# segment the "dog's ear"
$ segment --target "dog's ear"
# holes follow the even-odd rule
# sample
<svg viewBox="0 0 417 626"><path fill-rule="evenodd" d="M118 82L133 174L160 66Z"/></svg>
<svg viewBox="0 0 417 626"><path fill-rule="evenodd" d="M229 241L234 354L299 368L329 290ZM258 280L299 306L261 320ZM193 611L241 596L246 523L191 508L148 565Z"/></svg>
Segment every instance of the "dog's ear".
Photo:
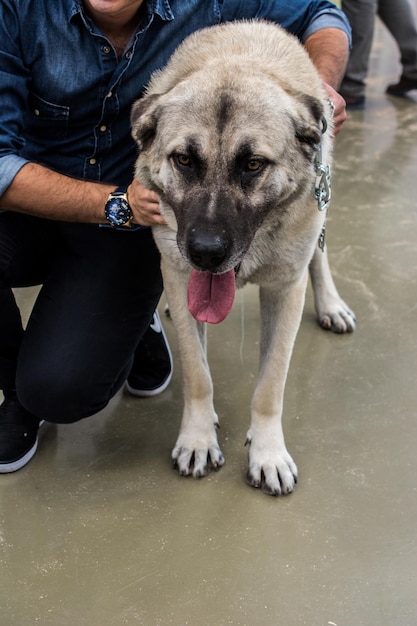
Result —
<svg viewBox="0 0 417 626"><path fill-rule="evenodd" d="M145 96L135 102L132 107L130 119L131 123L132 135L137 144L139 152L142 151L149 145L156 133L157 123L158 117L157 113L158 109L158 104L160 96L156 94Z"/></svg>
<svg viewBox="0 0 417 626"><path fill-rule="evenodd" d="M313 147L320 143L321 135L321 130L322 120L324 112L324 108L322 104L318 99L307 94L299 94L297 98L302 107L300 111L300 116L295 121L295 133L297 138L302 144L306 144ZM306 117L306 108L308 114Z"/></svg>

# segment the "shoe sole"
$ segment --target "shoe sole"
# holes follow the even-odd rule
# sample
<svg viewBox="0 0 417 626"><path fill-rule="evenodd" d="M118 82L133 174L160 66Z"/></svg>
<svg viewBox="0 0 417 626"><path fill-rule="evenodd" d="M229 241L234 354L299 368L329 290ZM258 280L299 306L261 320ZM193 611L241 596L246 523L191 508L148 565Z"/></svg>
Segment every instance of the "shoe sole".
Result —
<svg viewBox="0 0 417 626"><path fill-rule="evenodd" d="M29 463L30 460L32 459L36 452L38 447L38 435L31 449L27 451L25 455L18 459L9 463L0 464L0 474L12 473L19 470ZM44 424L44 420L39 422L39 428Z"/></svg>
<svg viewBox="0 0 417 626"><path fill-rule="evenodd" d="M23 456L19 459L15 461L5 464L0 464L0 474L12 473L17 471L24 467L31 460L35 454L37 450L38 444L38 437L30 450Z"/></svg>
<svg viewBox="0 0 417 626"><path fill-rule="evenodd" d="M163 392L167 388L171 381L173 373L172 366L171 364L171 371L169 375L162 385L156 388L149 390L139 390L131 387L126 380L126 388L131 395L137 397L152 397L157 395Z"/></svg>

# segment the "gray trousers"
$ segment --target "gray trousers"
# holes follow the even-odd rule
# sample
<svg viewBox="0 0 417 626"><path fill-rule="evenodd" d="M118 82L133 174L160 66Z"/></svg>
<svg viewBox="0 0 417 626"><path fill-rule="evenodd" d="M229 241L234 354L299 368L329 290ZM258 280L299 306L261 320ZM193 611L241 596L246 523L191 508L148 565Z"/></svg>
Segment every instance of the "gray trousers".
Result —
<svg viewBox="0 0 417 626"><path fill-rule="evenodd" d="M342 0L342 8L349 20L352 28L352 36L353 40L351 54L340 90L342 94L354 96L363 96L365 92L365 82L367 75L376 15L380 18L397 43L399 50L402 69L402 76L409 79L417 80L417 27L414 6L410 3L414 0Z"/></svg>

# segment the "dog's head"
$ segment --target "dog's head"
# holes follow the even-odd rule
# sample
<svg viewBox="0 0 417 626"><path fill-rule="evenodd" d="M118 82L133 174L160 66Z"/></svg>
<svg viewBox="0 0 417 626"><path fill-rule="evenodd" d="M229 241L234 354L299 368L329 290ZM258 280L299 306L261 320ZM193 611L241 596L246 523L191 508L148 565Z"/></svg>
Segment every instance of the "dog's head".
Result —
<svg viewBox="0 0 417 626"><path fill-rule="evenodd" d="M137 143L139 154L136 166L136 175L141 182L159 194L163 213L169 224L177 229L177 244L184 258L196 269L222 273L239 264L261 225L267 221L278 227L296 200L309 194L314 176L314 154L320 138L323 107L319 100L307 95L290 93L273 81L255 77L235 76L213 67L211 72L195 73L162 95L149 94L134 104L132 111L132 134Z"/></svg>

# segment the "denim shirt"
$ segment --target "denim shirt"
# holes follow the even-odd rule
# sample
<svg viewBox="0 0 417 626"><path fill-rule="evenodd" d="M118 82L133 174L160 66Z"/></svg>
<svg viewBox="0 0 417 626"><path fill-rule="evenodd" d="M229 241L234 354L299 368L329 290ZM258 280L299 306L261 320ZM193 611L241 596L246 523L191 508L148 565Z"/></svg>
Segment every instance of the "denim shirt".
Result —
<svg viewBox="0 0 417 626"><path fill-rule="evenodd" d="M122 57L118 59L113 46L86 14L80 0L0 0L0 195L5 191L23 165L29 161L40 163L60 172L79 179L112 183L116 185L126 184L132 180L136 149L130 133L130 109L133 102L142 95L152 72L165 65L173 51L185 37L200 28L236 19L263 18L278 23L303 41L316 30L328 26L343 29L349 36L349 26L344 14L326 0L199 0L149 0L144 2L141 21Z"/></svg>

